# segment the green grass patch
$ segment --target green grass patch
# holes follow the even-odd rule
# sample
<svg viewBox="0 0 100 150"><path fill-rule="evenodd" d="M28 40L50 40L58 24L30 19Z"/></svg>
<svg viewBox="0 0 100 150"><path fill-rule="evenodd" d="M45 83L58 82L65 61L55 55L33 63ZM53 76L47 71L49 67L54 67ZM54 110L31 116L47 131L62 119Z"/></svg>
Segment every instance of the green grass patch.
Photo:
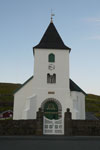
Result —
<svg viewBox="0 0 100 150"><path fill-rule="evenodd" d="M5 106L7 107L0 107L0 113L4 111L11 110L13 111L13 107L9 106Z"/></svg>
<svg viewBox="0 0 100 150"><path fill-rule="evenodd" d="M95 95L91 94L87 94L85 101L86 107L86 111L89 112L93 112L96 117L100 117L100 96Z"/></svg>
<svg viewBox="0 0 100 150"><path fill-rule="evenodd" d="M0 83L0 95L12 95L15 90L20 87L21 87L21 84L17 84L5 83Z"/></svg>

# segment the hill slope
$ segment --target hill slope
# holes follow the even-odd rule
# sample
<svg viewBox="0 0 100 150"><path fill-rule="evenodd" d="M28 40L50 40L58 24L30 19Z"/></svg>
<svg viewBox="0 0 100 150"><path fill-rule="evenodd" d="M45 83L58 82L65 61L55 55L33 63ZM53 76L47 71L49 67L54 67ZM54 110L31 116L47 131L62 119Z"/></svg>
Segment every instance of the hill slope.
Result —
<svg viewBox="0 0 100 150"><path fill-rule="evenodd" d="M100 96L91 94L87 94L86 99L86 112L93 112L95 116L99 118L100 120Z"/></svg>
<svg viewBox="0 0 100 150"><path fill-rule="evenodd" d="M10 110L8 109L13 110L13 98L14 100L13 93L14 91L21 86L21 84L17 84L7 83L0 83L0 112L7 110Z"/></svg>

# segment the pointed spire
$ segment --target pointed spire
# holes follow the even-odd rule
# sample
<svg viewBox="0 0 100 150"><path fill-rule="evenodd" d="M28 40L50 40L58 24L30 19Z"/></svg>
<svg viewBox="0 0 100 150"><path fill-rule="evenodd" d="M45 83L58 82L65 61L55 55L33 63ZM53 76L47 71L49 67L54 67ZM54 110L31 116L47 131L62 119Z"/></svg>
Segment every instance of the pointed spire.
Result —
<svg viewBox="0 0 100 150"><path fill-rule="evenodd" d="M51 21L48 27L41 40L39 44L34 47L35 48L40 48L43 49L41 48L50 49L66 49L70 51L71 49L65 45L61 38L54 25L52 21L52 18L51 19ZM53 16L55 16L51 14L51 17Z"/></svg>
<svg viewBox="0 0 100 150"><path fill-rule="evenodd" d="M53 23L53 19L51 15L51 23Z"/></svg>
<svg viewBox="0 0 100 150"><path fill-rule="evenodd" d="M55 16L55 14L51 13L51 23L53 23L53 16Z"/></svg>

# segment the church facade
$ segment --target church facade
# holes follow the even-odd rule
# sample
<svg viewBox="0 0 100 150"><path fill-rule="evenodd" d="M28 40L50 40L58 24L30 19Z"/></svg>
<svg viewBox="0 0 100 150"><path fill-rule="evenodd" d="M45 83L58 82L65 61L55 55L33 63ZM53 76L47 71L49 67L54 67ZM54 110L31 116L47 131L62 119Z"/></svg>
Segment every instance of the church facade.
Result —
<svg viewBox="0 0 100 150"><path fill-rule="evenodd" d="M21 88L17 90L14 94L14 103L13 118L14 120L31 119L36 119L36 113L40 107L44 114L44 123L46 128L46 122L49 122L52 126L54 120L57 124L61 124L60 128L62 128L61 134L62 133L63 135L64 124L63 122L64 118L64 113L68 107L70 110L72 114L72 119L80 119L84 120L85 118L85 93L75 82L70 79L69 74L69 56L71 49L67 46L65 45L56 29L52 21L50 23L39 44L34 47L33 46L34 62L34 76L30 77L22 86Z"/></svg>

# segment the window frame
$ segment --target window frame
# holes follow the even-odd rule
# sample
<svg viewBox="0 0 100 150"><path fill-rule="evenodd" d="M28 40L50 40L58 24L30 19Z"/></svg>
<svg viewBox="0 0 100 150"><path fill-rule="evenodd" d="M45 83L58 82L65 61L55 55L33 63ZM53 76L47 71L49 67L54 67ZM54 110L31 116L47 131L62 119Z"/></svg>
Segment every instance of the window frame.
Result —
<svg viewBox="0 0 100 150"><path fill-rule="evenodd" d="M51 76L49 72L47 75L47 83L50 84L55 84L56 82L56 74L55 73L52 75Z"/></svg>
<svg viewBox="0 0 100 150"><path fill-rule="evenodd" d="M53 63L55 62L55 54L51 53L48 55L48 62Z"/></svg>

